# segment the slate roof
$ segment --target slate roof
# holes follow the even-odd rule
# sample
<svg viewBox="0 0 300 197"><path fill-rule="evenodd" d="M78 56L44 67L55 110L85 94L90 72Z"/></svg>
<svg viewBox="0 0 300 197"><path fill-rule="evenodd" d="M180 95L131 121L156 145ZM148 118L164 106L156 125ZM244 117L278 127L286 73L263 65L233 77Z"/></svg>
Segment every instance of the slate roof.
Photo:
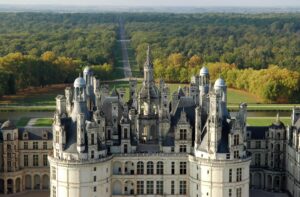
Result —
<svg viewBox="0 0 300 197"><path fill-rule="evenodd" d="M265 139L265 134L267 130L268 132L269 127L267 126L248 126L247 129L247 131L251 132L251 139L254 139L261 140Z"/></svg>
<svg viewBox="0 0 300 197"><path fill-rule="evenodd" d="M28 140L43 140L43 135L45 130L46 131L48 136L47 140L52 140L53 138L52 131L52 127L34 127L32 128L20 128L18 129L19 135L19 139L22 140L23 138L23 134L24 132L28 132Z"/></svg>

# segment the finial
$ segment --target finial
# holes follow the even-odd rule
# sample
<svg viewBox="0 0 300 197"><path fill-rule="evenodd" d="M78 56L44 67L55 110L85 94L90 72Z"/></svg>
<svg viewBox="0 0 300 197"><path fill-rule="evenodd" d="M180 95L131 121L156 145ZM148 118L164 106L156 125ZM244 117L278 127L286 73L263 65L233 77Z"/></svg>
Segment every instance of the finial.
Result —
<svg viewBox="0 0 300 197"><path fill-rule="evenodd" d="M279 112L277 112L276 122L279 123L280 121L280 119Z"/></svg>

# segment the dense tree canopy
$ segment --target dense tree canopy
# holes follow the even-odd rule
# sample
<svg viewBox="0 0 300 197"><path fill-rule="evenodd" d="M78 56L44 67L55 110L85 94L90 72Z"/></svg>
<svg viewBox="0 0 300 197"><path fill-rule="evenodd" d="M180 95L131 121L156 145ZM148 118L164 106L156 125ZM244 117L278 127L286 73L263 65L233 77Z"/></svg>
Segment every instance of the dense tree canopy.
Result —
<svg viewBox="0 0 300 197"><path fill-rule="evenodd" d="M147 44L152 45L154 58L165 59L173 53L180 53L188 59L195 55L199 56L201 62L225 62L230 64L234 63L239 68L248 68L259 69L268 68L268 64L274 64L288 69L300 71L300 14L232 14L134 14L128 14L126 18L127 23L126 29L132 40L132 45L136 53L136 58L138 65L142 65L145 54L144 52Z"/></svg>

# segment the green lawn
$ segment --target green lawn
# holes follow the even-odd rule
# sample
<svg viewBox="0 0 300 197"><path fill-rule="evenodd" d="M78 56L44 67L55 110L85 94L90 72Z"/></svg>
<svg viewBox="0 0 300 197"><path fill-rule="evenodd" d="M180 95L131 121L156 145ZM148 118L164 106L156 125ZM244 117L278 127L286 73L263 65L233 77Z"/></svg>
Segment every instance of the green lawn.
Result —
<svg viewBox="0 0 300 197"><path fill-rule="evenodd" d="M45 118L40 118L42 119L37 119L34 125L32 126L51 126L53 122L53 119Z"/></svg>
<svg viewBox="0 0 300 197"><path fill-rule="evenodd" d="M249 117L248 116L247 121L248 126L269 126L274 122L276 121L276 118L272 117ZM281 121L286 125L290 125L291 123L291 118L289 117L280 117L280 121Z"/></svg>
<svg viewBox="0 0 300 197"><path fill-rule="evenodd" d="M17 127L25 127L29 121L31 119L27 117L23 117L19 119L16 124Z"/></svg>
<svg viewBox="0 0 300 197"><path fill-rule="evenodd" d="M124 77L123 65L122 61L122 57L121 42L116 42L116 45L114 51L114 60L115 60L114 62L112 75L110 76L109 77L110 80L116 79L120 79Z"/></svg>

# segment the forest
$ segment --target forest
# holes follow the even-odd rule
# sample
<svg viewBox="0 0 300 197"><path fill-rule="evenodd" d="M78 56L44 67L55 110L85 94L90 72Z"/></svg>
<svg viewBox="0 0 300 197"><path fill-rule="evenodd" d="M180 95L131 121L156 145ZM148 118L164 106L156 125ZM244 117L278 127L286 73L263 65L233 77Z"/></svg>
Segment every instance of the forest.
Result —
<svg viewBox="0 0 300 197"><path fill-rule="evenodd" d="M35 13L0 13L0 81L0 95L14 93L16 90L32 86L43 86L56 83L70 83L77 77L80 69L86 65L90 65L94 67L97 73L101 76L110 74L114 60L114 50L116 43L116 37L117 23L115 15L107 14L81 14Z"/></svg>
<svg viewBox="0 0 300 197"><path fill-rule="evenodd" d="M299 94L300 81L299 77L300 67L300 14L295 13L275 14L223 14L219 13L191 14L149 13L18 13L0 13L0 81L0 95L7 94L12 94L19 89L34 86L43 86L56 83L71 83L85 65L91 65L100 79L106 79L113 75L116 67L120 65L120 51L118 41L118 23L120 18L124 21L127 37L131 40L129 49L130 61L133 66L137 66L142 70L145 58L147 45L151 45L156 78L162 78L169 82L188 82L191 76L199 72L200 68L204 65L217 74L212 74L212 83L216 76L221 76L227 80L229 87L245 90L259 96L269 102L295 102L299 100Z"/></svg>
<svg viewBox="0 0 300 197"><path fill-rule="evenodd" d="M188 82L191 76L199 72L202 65L217 68L218 76L220 75L228 81L229 87L245 90L259 96L267 102L299 102L299 91L300 81L299 77L300 65L300 14L212 14L139 14L126 16L126 30L131 40L131 44L136 55L136 63L142 68L145 57L145 50L148 44L151 46L154 61L154 65L156 77L165 79L170 82Z"/></svg>

